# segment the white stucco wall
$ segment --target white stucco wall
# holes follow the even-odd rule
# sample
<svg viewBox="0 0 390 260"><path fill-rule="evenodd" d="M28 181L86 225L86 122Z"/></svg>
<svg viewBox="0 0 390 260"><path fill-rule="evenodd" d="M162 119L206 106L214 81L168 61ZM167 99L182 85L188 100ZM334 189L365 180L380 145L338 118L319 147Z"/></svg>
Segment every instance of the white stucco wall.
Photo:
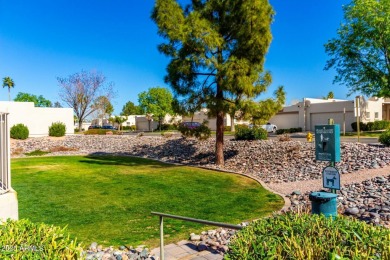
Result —
<svg viewBox="0 0 390 260"><path fill-rule="evenodd" d="M4 101L0 101L0 111L7 112L9 113L9 124L10 128L14 125L21 123L27 126L29 130L29 136L32 137L47 136L49 131L49 127L52 123L59 122L64 123L66 127L66 135L74 134L73 108L47 108L35 107L33 102L20 102Z"/></svg>
<svg viewBox="0 0 390 260"><path fill-rule="evenodd" d="M303 101L291 106L286 106L278 113L270 119L270 122L278 126L279 129L300 127L305 131L313 131L316 124L327 124L329 118L334 119L335 124L339 124L341 131L348 131L352 131L351 123L356 122L356 118L354 115L355 100L345 100L333 99L325 100L319 99L305 98ZM372 98L365 100L361 99L360 103L361 111L360 121L365 122L379 120L383 119L382 111L382 107L384 103L384 100L380 98ZM375 118L375 113L377 113L377 118Z"/></svg>
<svg viewBox="0 0 390 260"><path fill-rule="evenodd" d="M12 189L8 192L3 194L0 194L0 221L2 220L4 221L9 218L14 220L18 220L18 206L17 193L13 190Z"/></svg>

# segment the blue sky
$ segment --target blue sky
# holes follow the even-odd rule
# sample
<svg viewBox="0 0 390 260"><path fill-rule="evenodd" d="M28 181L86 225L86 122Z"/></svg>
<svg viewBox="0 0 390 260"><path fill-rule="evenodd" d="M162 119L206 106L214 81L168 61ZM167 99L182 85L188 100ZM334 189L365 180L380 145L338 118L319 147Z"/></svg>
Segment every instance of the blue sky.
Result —
<svg viewBox="0 0 390 260"><path fill-rule="evenodd" d="M168 87L163 80L168 59L157 51L157 45L163 41L157 34L157 27L149 17L154 4L153 0L40 0L0 0L0 79L8 75L15 81L15 88L11 90L11 99L19 92L25 92L37 95L42 95L53 102L60 101L58 94L59 88L56 77L66 77L82 70L94 70L102 72L108 80L114 83L117 96L113 101L114 114L119 114L127 101L138 102L138 93L157 86ZM300 100L304 97L325 97L329 91L333 91L336 98L346 98L347 90L345 86L333 85L334 71L323 71L327 58L323 45L329 40L334 37L343 17L342 6L350 1L343 0L269 0L276 13L275 20L272 26L273 41L266 59L266 69L270 70L273 76L273 83L268 92L259 98L269 97L278 85L284 85L287 93L287 105L296 100ZM0 93L0 100L8 100L7 88L1 88Z"/></svg>

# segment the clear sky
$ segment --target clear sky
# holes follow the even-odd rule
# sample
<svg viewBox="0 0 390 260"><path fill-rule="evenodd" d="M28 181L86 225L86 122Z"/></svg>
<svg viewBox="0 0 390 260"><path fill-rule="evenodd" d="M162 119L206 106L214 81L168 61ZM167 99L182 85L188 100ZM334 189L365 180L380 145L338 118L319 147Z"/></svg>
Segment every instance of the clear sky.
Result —
<svg viewBox="0 0 390 260"><path fill-rule="evenodd" d="M163 80L168 59L157 51L157 45L163 41L157 34L157 27L149 17L154 4L152 0L0 0L0 78L8 76L14 80L15 88L11 90L11 99L19 92L25 92L37 95L42 95L53 102L59 101L57 77L66 77L82 70L95 70L103 73L109 81L114 83L117 96L113 101L114 114L119 114L127 100L138 104L138 93L157 86L168 87ZM280 85L284 85L287 93L287 105L296 100L301 100L305 97L319 98L327 95L329 91L333 91L336 98L345 99L347 91L346 87L332 84L335 71L323 71L327 58L323 45L335 36L343 17L342 6L350 1L344 0L269 0L276 13L275 20L272 26L273 40L266 61L266 69L272 71L273 83L268 92L259 98L268 97ZM8 100L7 87L0 90L0 100Z"/></svg>

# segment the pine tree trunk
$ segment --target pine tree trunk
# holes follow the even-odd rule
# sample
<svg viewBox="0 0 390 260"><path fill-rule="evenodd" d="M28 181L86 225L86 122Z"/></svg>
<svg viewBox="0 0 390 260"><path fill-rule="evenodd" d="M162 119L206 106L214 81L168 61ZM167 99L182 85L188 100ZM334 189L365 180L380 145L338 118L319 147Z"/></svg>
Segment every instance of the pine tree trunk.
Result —
<svg viewBox="0 0 390 260"><path fill-rule="evenodd" d="M234 113L230 115L231 119L231 125L230 130L231 132L235 132L235 130L234 117L235 113Z"/></svg>
<svg viewBox="0 0 390 260"><path fill-rule="evenodd" d="M224 155L223 151L224 141L224 115L223 111L219 111L217 114L216 131L216 164L219 165L224 165Z"/></svg>

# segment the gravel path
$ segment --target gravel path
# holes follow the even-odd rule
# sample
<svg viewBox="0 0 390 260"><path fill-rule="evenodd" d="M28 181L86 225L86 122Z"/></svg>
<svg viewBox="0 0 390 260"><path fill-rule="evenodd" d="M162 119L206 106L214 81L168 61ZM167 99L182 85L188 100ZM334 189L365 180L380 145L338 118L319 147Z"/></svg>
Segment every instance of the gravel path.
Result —
<svg viewBox="0 0 390 260"><path fill-rule="evenodd" d="M295 191L299 191L304 193L321 190L323 188L321 179L316 179L314 180L298 181L294 182L284 183L267 183L266 185L272 190L284 195L288 195L293 193ZM376 169L372 169L360 170L354 173L340 174L340 184L341 186L349 184L358 183L380 176L388 176L390 173L390 166L384 166L386 167Z"/></svg>

